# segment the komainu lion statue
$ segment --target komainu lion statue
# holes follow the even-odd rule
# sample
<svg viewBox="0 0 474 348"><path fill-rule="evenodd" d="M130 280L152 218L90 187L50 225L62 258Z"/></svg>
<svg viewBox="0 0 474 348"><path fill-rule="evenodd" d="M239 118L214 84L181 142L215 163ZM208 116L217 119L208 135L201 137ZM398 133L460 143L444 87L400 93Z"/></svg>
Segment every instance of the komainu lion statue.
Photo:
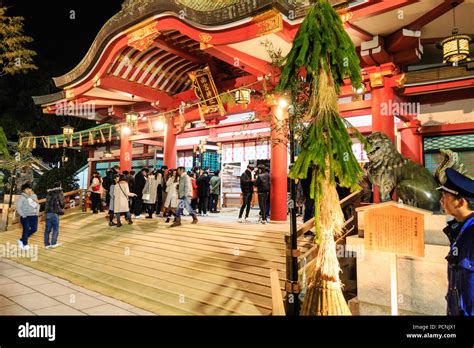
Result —
<svg viewBox="0 0 474 348"><path fill-rule="evenodd" d="M471 177L467 173L464 164L459 161L459 155L451 150L447 149L440 149L440 152L443 157L443 159L440 164L435 173L435 177L437 181L440 185L444 185L447 179L445 172L447 168L451 168L466 176Z"/></svg>
<svg viewBox="0 0 474 348"><path fill-rule="evenodd" d="M380 194L380 200L383 202L390 201L394 192L398 199L409 205L432 211L440 211L440 194L436 189L438 186L432 174L424 167L403 156L397 151L392 142L384 133L376 132L368 136L367 140L371 147L367 154L369 161L367 172L369 180L378 187Z"/></svg>

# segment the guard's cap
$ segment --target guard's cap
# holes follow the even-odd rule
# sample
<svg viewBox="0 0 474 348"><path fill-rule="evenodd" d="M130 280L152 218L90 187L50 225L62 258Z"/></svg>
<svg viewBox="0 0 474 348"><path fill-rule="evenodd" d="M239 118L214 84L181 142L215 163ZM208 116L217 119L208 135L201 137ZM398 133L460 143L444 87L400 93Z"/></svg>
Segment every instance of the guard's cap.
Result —
<svg viewBox="0 0 474 348"><path fill-rule="evenodd" d="M437 190L444 191L460 197L465 198L469 200L474 200L474 180L473 180L466 176L451 168L447 168L445 173L447 178L446 183L442 186L438 187Z"/></svg>

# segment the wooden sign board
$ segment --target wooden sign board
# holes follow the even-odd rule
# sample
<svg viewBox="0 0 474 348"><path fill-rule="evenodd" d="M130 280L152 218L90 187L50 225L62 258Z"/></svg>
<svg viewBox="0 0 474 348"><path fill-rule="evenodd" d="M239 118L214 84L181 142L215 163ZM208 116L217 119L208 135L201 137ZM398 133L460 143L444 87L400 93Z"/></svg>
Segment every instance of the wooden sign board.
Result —
<svg viewBox="0 0 474 348"><path fill-rule="evenodd" d="M424 221L425 215L431 215L431 212L426 211L394 202L389 202L373 205L364 209L364 241L366 250L370 250L393 253L400 255L424 257Z"/></svg>

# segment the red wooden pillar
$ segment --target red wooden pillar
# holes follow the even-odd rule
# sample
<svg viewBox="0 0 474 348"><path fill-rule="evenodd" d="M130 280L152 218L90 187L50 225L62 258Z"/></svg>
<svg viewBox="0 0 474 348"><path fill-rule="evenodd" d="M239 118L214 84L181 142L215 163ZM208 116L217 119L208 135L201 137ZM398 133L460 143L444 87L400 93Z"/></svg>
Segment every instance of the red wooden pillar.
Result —
<svg viewBox="0 0 474 348"><path fill-rule="evenodd" d="M372 132L383 132L391 139L396 147L395 138L395 131L394 122L393 107L396 103L394 91L390 86L389 79L386 77L380 76L381 84L375 86L371 84L371 97L372 101L371 105L372 121ZM378 188L374 186L374 202L376 203L380 202L379 193Z"/></svg>
<svg viewBox="0 0 474 348"><path fill-rule="evenodd" d="M416 120L411 122L405 127L400 129L399 132L401 136L401 153L405 156L411 159L415 162L421 164L423 163L422 154L422 136L417 131L420 126L420 122Z"/></svg>
<svg viewBox="0 0 474 348"><path fill-rule="evenodd" d="M270 217L272 221L287 221L287 184L288 152L287 144L288 142L288 134L286 125L287 117L287 110L274 105L272 111L271 134L271 150L270 173Z"/></svg>
<svg viewBox="0 0 474 348"><path fill-rule="evenodd" d="M121 172L126 171L124 170L130 171L132 167L132 143L130 140L130 134L125 134L127 133L122 131L120 137L120 168Z"/></svg>
<svg viewBox="0 0 474 348"><path fill-rule="evenodd" d="M388 78L384 77L383 80L383 86L374 88L372 86L372 102L371 106L372 118L372 132L383 132L394 142L395 138L394 127L394 116L392 111L394 106L396 105L395 95L393 89L389 85Z"/></svg>
<svg viewBox="0 0 474 348"><path fill-rule="evenodd" d="M177 149L176 136L174 133L174 119L172 118L167 119L167 123L165 131L164 154L164 159L163 164L169 168L176 168L177 164Z"/></svg>

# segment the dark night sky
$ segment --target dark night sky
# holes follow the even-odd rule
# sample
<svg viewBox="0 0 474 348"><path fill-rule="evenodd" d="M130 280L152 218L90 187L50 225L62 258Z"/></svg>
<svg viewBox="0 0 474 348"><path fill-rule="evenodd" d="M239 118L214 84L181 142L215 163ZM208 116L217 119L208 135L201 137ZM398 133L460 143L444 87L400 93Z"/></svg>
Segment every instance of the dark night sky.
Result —
<svg viewBox="0 0 474 348"><path fill-rule="evenodd" d="M64 125L71 124L77 129L84 129L95 126L95 122L69 117L43 114L40 106L34 105L31 96L48 94L59 91L54 85L52 78L66 73L72 69L82 60L94 39L106 21L121 9L122 0L24 0L0 0L0 4L8 8L7 15L24 17L24 33L35 40L26 47L36 50L37 56L33 59L40 70L12 76L4 76L0 78L0 125L4 130L9 140L18 140L18 131L29 131L36 135L60 134ZM36 149L36 154L46 159L52 156L62 156L59 151ZM75 19L70 18L71 10L75 10Z"/></svg>
<svg viewBox="0 0 474 348"><path fill-rule="evenodd" d="M25 32L35 40L31 46L38 54L36 61L40 69L62 74L73 68L84 56L100 29L108 19L120 10L122 0L66 0L58 1L4 0L3 3L9 8L8 13L12 15L19 15L25 17ZM75 19L70 19L70 10L75 11Z"/></svg>
<svg viewBox="0 0 474 348"><path fill-rule="evenodd" d="M120 10L122 0L35 1L27 0L4 0L2 5L8 8L7 15L24 17L24 33L35 40L26 47L36 50L37 56L33 59L40 70L27 73L4 77L0 78L0 124L10 140L16 140L18 131L30 131L35 135L58 134L66 123L71 123L78 128L84 129L91 126L90 121L74 120L56 116L43 114L40 107L34 105L31 96L49 94L59 90L54 85L52 78L66 73L72 69L82 60L97 34L108 19ZM75 19L71 19L71 10L75 11Z"/></svg>

